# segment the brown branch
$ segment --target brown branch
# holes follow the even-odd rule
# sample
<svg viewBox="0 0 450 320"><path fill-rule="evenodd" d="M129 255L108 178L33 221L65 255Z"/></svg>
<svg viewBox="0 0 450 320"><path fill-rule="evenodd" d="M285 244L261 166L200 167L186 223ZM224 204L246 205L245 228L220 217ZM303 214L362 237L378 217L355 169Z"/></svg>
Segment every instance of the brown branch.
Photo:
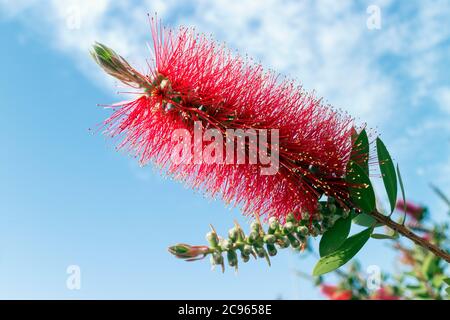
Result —
<svg viewBox="0 0 450 320"><path fill-rule="evenodd" d="M416 244L430 251L439 257L443 259L448 263L450 263L450 255L449 253L419 236L403 225L397 223L389 218L389 217L382 214L377 211L373 211L371 214L377 221L397 232L412 241Z"/></svg>

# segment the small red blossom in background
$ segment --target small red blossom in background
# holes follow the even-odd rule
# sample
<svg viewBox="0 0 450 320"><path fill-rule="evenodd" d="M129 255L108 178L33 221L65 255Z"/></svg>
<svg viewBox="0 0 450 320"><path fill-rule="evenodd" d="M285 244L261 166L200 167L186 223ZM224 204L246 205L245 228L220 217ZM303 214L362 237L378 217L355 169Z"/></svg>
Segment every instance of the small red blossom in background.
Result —
<svg viewBox="0 0 450 320"><path fill-rule="evenodd" d="M416 204L410 201L408 201L398 200L396 204L396 209L400 211L405 211L407 215L416 221L420 221L425 217L427 210L425 207Z"/></svg>
<svg viewBox="0 0 450 320"><path fill-rule="evenodd" d="M427 299L443 300L450 298L450 289L449 264L442 259L434 255L420 246L405 243L399 238L395 238L392 247L398 254L397 258L393 261L395 265L393 272L388 272L380 268L379 288L374 290L368 287L369 275L356 259L348 267L347 271L338 270L335 274L338 279L335 284L325 283L323 278L314 279L315 284L328 299L344 298L350 290L353 300L406 300ZM432 222L430 213L425 215L419 215L419 220L414 219L410 227L420 232L422 237L433 243L440 244L445 250L450 251L449 232L450 225L446 222ZM417 213L428 211L423 207L417 205L412 202L407 202L407 209L411 217L417 217ZM437 187L433 187L438 196L450 206L450 202ZM404 203L400 200L397 205L398 211L403 212Z"/></svg>
<svg viewBox="0 0 450 320"><path fill-rule="evenodd" d="M390 294L390 290L382 287L383 288L378 289L375 294L374 294L369 298L372 300L398 300L401 299L397 296L396 296L391 293Z"/></svg>
<svg viewBox="0 0 450 320"><path fill-rule="evenodd" d="M322 284L321 287L321 291L325 296L331 300L351 300L352 296L352 291L350 290L344 290L340 289L336 286L332 285Z"/></svg>
<svg viewBox="0 0 450 320"><path fill-rule="evenodd" d="M154 54L155 58L147 75L139 73L127 64L121 68L119 77L115 70L109 73L128 85L138 87L140 95L136 100L114 105L115 111L104 123L107 134L122 138L118 148L126 150L140 159L141 164L153 162L175 178L181 180L194 189L201 189L213 197L219 195L228 203L239 205L244 213L274 216L283 219L291 212L299 219L304 211L312 216L316 213L317 201L324 194L332 197L345 206L349 199L347 184L343 178L352 150L353 119L347 114L339 112L304 90L292 81L266 71L259 65L232 54L229 50L193 30L182 27L177 32L162 28L154 21L152 27ZM191 163L176 164L171 161L171 152L179 142L170 140L175 129L187 129L193 131L194 121L201 121L204 128L217 128L224 134L226 129L279 129L279 172L273 175L259 175L259 165L240 164L226 165L221 164Z"/></svg>

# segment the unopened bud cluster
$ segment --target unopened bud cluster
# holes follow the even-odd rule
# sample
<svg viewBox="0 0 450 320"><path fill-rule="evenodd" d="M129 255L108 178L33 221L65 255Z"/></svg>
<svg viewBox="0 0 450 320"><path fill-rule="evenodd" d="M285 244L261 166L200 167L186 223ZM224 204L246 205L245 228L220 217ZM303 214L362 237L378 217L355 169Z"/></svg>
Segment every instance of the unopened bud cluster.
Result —
<svg viewBox="0 0 450 320"><path fill-rule="evenodd" d="M268 220L266 230L266 232L259 220L253 221L250 226L250 231L247 235L239 225L235 222L235 226L228 231L228 238L219 237L214 228L205 236L208 242L208 246L201 246L202 250L198 250L199 246L191 246L183 244L178 244L169 248L170 252L179 258L190 260L195 260L210 256L210 261L213 267L219 265L224 272L226 261L230 267L238 268L238 255L244 263L249 261L251 257L256 258L264 258L270 266L270 257L275 256L279 250L290 247L296 250L303 250L307 244L307 238L311 236L315 237L322 234L333 225L338 218L348 213L338 209L332 201L319 203L319 212L312 221L308 214L304 214L300 220L296 219L293 214L288 214L284 223L280 223L280 221L273 217ZM180 248L181 245L184 250L175 250L175 248Z"/></svg>

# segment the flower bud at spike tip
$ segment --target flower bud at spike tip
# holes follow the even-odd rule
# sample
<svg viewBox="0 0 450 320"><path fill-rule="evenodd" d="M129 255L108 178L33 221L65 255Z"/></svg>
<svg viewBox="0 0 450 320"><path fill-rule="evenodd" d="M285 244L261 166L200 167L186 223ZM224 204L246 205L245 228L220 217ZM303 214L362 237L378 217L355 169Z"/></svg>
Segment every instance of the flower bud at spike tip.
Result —
<svg viewBox="0 0 450 320"><path fill-rule="evenodd" d="M209 248L206 246L191 246L187 244L177 244L168 248L168 251L172 254L178 258L185 259L191 259L202 258L207 254L209 253Z"/></svg>
<svg viewBox="0 0 450 320"><path fill-rule="evenodd" d="M108 74L114 77L119 80L125 84L133 87L142 88L150 88L150 83L148 82L148 78L141 74L128 64L126 60L116 53L110 48L100 43L96 42L93 46L91 51L91 55L98 65Z"/></svg>

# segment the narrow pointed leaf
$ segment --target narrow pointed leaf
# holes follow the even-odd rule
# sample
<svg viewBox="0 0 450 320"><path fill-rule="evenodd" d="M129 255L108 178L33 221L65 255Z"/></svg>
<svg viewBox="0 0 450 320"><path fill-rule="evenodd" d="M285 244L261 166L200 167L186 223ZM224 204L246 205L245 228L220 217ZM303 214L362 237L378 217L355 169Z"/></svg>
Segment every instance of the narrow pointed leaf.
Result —
<svg viewBox="0 0 450 320"><path fill-rule="evenodd" d="M399 166L397 163L397 173L399 181L399 183L401 191L403 201L404 205L404 211L406 217L406 200L404 187L400 171Z"/></svg>
<svg viewBox="0 0 450 320"><path fill-rule="evenodd" d="M372 234L371 237L372 238L381 240L386 239L391 239L389 240L397 239L399 238L399 234L396 232L395 232L391 234Z"/></svg>
<svg viewBox="0 0 450 320"><path fill-rule="evenodd" d="M372 212L375 208L375 196L371 182L369 178L362 168L354 161L350 161L347 168L347 173L346 180L349 184L349 190L351 198L354 204L360 209L366 213Z"/></svg>
<svg viewBox="0 0 450 320"><path fill-rule="evenodd" d="M377 152L379 163L380 171L381 171L384 184L389 200L391 209L391 213L394 211L397 197L397 180L395 168L391 157L387 149L381 139L377 138L376 142L377 148Z"/></svg>
<svg viewBox="0 0 450 320"><path fill-rule="evenodd" d="M325 256L337 250L343 243L347 238L349 234L351 226L351 217L343 218L338 219L332 227L324 233L320 241L319 248L319 252L321 257Z"/></svg>
<svg viewBox="0 0 450 320"><path fill-rule="evenodd" d="M342 266L355 256L361 249L368 240L373 230L372 228L368 228L363 231L352 236L346 239L342 245L334 252L328 255L321 258L316 265L313 271L313 276L319 276L332 271Z"/></svg>
<svg viewBox="0 0 450 320"><path fill-rule="evenodd" d="M369 157L369 142L366 130L364 128L359 134L356 139L353 143L352 152L350 159L350 160L355 162L360 165L366 174L368 175L369 171L368 159Z"/></svg>
<svg viewBox="0 0 450 320"><path fill-rule="evenodd" d="M431 183L431 187L434 192L450 207L450 199L445 195L443 191L436 186L432 184Z"/></svg>

